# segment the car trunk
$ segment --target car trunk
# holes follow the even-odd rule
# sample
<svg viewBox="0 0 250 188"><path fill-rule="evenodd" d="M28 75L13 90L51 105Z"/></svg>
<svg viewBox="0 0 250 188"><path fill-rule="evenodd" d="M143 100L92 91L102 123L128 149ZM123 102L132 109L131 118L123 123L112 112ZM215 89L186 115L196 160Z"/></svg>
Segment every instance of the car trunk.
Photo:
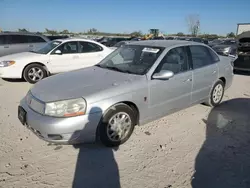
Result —
<svg viewBox="0 0 250 188"><path fill-rule="evenodd" d="M250 70L250 31L240 34L237 38L238 42L237 51L237 56L238 56L236 60L234 61L234 65L235 69L242 70Z"/></svg>
<svg viewBox="0 0 250 188"><path fill-rule="evenodd" d="M241 34L237 37L238 39L238 55L249 56L250 56L250 31L246 32L245 32Z"/></svg>

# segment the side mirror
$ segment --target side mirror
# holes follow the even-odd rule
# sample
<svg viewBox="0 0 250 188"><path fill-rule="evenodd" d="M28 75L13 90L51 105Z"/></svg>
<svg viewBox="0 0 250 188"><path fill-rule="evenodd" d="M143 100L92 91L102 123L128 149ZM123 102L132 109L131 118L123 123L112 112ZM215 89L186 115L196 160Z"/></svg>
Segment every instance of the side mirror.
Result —
<svg viewBox="0 0 250 188"><path fill-rule="evenodd" d="M55 54L59 55L63 55L62 54L61 50L57 50L56 49Z"/></svg>
<svg viewBox="0 0 250 188"><path fill-rule="evenodd" d="M163 70L158 73L155 73L152 78L155 79L163 80L167 80L173 77L174 75L175 74L171 71L167 70Z"/></svg>

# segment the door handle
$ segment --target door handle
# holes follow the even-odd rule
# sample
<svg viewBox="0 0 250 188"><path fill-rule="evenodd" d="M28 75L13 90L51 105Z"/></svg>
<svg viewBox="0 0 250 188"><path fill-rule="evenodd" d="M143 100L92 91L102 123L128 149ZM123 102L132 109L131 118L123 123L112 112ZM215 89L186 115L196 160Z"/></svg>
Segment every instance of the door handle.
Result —
<svg viewBox="0 0 250 188"><path fill-rule="evenodd" d="M215 70L214 72L213 70L213 74L214 74L218 71Z"/></svg>
<svg viewBox="0 0 250 188"><path fill-rule="evenodd" d="M33 45L29 45L29 47L33 47Z"/></svg>
<svg viewBox="0 0 250 188"><path fill-rule="evenodd" d="M9 46L4 46L4 48L9 48Z"/></svg>
<svg viewBox="0 0 250 188"><path fill-rule="evenodd" d="M188 82L192 81L192 78L189 78L189 79L182 81L184 82Z"/></svg>

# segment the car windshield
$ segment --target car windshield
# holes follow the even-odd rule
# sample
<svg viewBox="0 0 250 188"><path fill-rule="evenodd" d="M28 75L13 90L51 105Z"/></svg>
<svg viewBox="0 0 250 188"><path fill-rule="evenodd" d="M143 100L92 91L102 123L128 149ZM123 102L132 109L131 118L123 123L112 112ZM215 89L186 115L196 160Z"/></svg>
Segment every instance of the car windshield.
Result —
<svg viewBox="0 0 250 188"><path fill-rule="evenodd" d="M103 68L110 69L115 71L133 74L142 75L146 74L158 58L164 49L163 47L158 47L135 45L124 45L116 50L110 54L105 58L98 64L96 66Z"/></svg>
<svg viewBox="0 0 250 188"><path fill-rule="evenodd" d="M38 50L34 51L31 52L33 52L43 54L47 54L48 53L56 47L62 43L63 42L57 41L50 41L52 42L48 42L45 46Z"/></svg>

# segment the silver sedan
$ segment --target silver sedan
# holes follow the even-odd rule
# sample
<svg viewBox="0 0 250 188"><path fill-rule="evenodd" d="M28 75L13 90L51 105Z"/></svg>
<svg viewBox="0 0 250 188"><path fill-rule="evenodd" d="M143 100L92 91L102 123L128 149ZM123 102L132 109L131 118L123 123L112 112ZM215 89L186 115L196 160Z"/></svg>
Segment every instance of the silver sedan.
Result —
<svg viewBox="0 0 250 188"><path fill-rule="evenodd" d="M233 68L230 58L217 55L212 49L204 44L186 41L166 40L148 41L140 41L132 42L117 49L96 65L91 67L52 76L41 81L34 85L34 86L21 101L18 110L18 116L23 125L30 129L40 138L48 142L65 143L71 144L91 142L98 140L102 142L105 146L111 147L120 145L127 141L133 132L135 125L142 125L146 123L157 119L195 104L204 103L211 106L216 106L221 102L225 90L231 86L233 78Z"/></svg>

